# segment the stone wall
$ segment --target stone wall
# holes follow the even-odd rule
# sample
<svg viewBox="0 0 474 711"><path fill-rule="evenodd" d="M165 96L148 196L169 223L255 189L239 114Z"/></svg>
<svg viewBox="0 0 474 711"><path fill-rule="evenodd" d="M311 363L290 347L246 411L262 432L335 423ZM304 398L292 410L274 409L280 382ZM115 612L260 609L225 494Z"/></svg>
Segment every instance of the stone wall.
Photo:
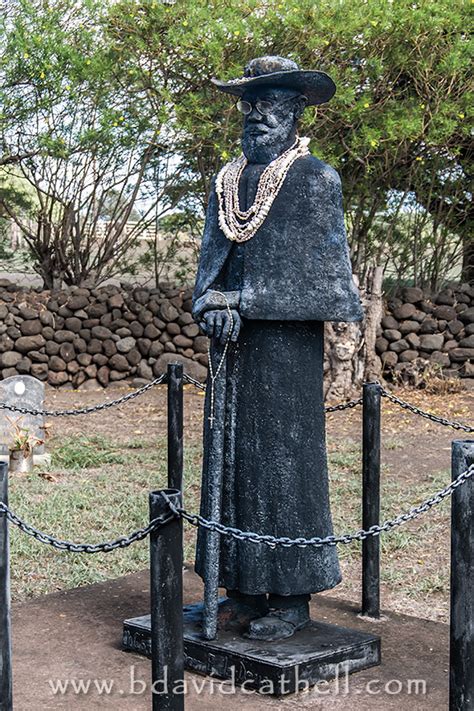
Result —
<svg viewBox="0 0 474 711"><path fill-rule="evenodd" d="M168 286L158 289L108 286L91 289L72 288L60 291L41 291L17 287L5 279L0 279L0 374L3 379L17 373L29 374L56 387L82 389L104 387L114 382L127 381L136 387L165 372L169 361L181 361L189 374L202 381L206 378L208 339L201 334L191 315L191 289L178 289ZM376 349L382 361L385 375L391 378L420 363L438 364L447 376L474 377L474 289L465 284L432 296L415 287L403 288L400 294L388 300L376 342Z"/></svg>
<svg viewBox="0 0 474 711"><path fill-rule="evenodd" d="M106 386L113 382L128 380L137 386L165 372L169 361L183 361L187 373L200 380L204 380L207 372L207 338L201 334L191 315L191 291L173 288L153 289L109 286L93 289L78 288L61 291L20 290L3 278L0 282L0 371L3 378L19 373L29 374L54 386L85 389Z"/></svg>
<svg viewBox="0 0 474 711"><path fill-rule="evenodd" d="M388 300L376 342L376 349L382 360L385 374L398 373L403 377L403 372L409 368L409 364L428 362L441 367L444 375L450 377L474 377L474 288L465 284L454 288L447 288L433 296L416 287L407 287L402 289L399 295Z"/></svg>

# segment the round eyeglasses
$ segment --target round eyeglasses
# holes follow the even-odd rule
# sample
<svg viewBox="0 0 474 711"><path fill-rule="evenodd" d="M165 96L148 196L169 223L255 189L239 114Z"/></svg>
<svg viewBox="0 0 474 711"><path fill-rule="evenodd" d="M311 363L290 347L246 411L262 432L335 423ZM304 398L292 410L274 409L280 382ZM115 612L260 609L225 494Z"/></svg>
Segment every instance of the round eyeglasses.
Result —
<svg viewBox="0 0 474 711"><path fill-rule="evenodd" d="M286 98L281 101L275 102L259 99L254 102L252 102L240 99L236 104L238 111L245 115L249 115L254 107L261 115L265 116L269 114L274 108L276 106L284 103L295 98L298 95L294 95Z"/></svg>
<svg viewBox="0 0 474 711"><path fill-rule="evenodd" d="M251 102L243 100L239 100L236 104L238 111L245 115L249 115L254 108L262 115L268 115L273 108L274 104L270 101L258 100L253 104Z"/></svg>

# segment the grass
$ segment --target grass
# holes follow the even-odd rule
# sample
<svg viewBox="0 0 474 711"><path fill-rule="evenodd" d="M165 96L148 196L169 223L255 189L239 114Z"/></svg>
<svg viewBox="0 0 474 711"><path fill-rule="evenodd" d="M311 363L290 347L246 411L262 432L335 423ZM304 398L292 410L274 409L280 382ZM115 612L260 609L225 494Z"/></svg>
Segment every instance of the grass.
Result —
<svg viewBox="0 0 474 711"><path fill-rule="evenodd" d="M114 443L104 437L98 436L83 436L75 437L69 436L62 441L53 449L52 458L52 466L55 468L67 468L71 470L81 469L96 468L106 465L115 464L125 464L125 458Z"/></svg>
<svg viewBox="0 0 474 711"><path fill-rule="evenodd" d="M12 476L10 482L10 507L34 526L59 538L80 542L94 543L113 539L143 526L148 522L148 494L151 490L166 487L166 440L117 442L101 437L71 437L61 441L52 441L48 447L52 454L52 463L47 470L36 468L31 474ZM62 552L40 543L12 527L11 548L12 598L16 600L104 580L145 568L148 564L148 544L146 540L114 552L90 555ZM189 500L197 495L199 478L198 464L200 453L190 446L185 457L186 496ZM193 532L186 535L186 551L191 554ZM195 508L196 503L189 501L190 508Z"/></svg>
<svg viewBox="0 0 474 711"><path fill-rule="evenodd" d="M11 476L10 504L14 511L41 530L69 540L94 543L112 539L141 527L148 522L148 491L166 487L166 438L115 438L98 435L72 435L64 438L53 437L47 444L53 460L47 470L37 468L29 475ZM89 555L60 552L39 543L11 526L12 597L16 600L105 580L146 568L148 564L148 541L144 541L111 553ZM449 575L445 547L449 544L447 506L442 504L415 522L411 522L381 537L382 583L406 598L421 601L448 591ZM361 454L359 441L328 439L331 498L335 534L356 531L361 525ZM395 471L382 467L382 520L394 517L445 485L450 478L446 471L419 479L399 480ZM192 512L198 510L201 461L201 443L187 441L185 452L184 499L186 508ZM346 575L341 594L355 598L353 573L360 560L361 543L339 546L341 565L353 575ZM185 560L192 561L194 556L195 529L185 526Z"/></svg>
<svg viewBox="0 0 474 711"><path fill-rule="evenodd" d="M394 529L380 537L381 557L381 582L409 599L424 603L432 595L447 594L449 587L449 504L445 502L416 520ZM361 527L361 453L359 443L338 441L337 445L329 439L328 443L331 490L331 503L335 534L355 531ZM449 481L449 473L445 471L438 472L420 480L400 481L395 472L382 465L381 490L381 522L391 519L427 498L434 492L444 487ZM354 567L360 564L361 544L356 542L338 547L341 565L353 575ZM343 584L348 592L347 596L354 597L351 582L345 579ZM386 449L394 449L391 441Z"/></svg>

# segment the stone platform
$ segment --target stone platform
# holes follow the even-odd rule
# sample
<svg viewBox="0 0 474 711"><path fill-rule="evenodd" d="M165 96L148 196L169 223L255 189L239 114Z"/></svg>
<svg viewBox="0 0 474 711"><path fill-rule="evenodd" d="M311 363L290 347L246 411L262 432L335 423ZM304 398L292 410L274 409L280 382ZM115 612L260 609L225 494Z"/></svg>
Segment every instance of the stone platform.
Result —
<svg viewBox="0 0 474 711"><path fill-rule="evenodd" d="M380 636L323 622L314 621L290 638L274 642L264 642L246 639L232 631L220 631L216 640L204 640L201 635L202 603L184 607L184 645L186 669L220 679L230 679L236 684L270 695L281 696L311 687L320 682L327 681L380 664ZM140 617L124 620L123 645L124 651L130 651L151 656L150 615Z"/></svg>

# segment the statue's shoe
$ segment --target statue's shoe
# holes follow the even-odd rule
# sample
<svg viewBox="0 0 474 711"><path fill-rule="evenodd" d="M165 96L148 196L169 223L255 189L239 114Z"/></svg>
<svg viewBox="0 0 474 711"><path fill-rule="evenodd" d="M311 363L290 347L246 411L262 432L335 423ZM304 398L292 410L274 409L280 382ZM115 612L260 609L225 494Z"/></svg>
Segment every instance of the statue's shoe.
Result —
<svg viewBox="0 0 474 711"><path fill-rule="evenodd" d="M271 609L267 615L256 620L250 621L248 631L244 636L250 639L266 641L274 641L290 637L298 630L303 629L310 621L308 602L295 606L284 609Z"/></svg>
<svg viewBox="0 0 474 711"><path fill-rule="evenodd" d="M227 598L218 604L218 628L222 630L235 630L246 629L252 620L259 618L268 611L268 607L264 608L261 604L256 606L248 604L241 600L233 598Z"/></svg>

